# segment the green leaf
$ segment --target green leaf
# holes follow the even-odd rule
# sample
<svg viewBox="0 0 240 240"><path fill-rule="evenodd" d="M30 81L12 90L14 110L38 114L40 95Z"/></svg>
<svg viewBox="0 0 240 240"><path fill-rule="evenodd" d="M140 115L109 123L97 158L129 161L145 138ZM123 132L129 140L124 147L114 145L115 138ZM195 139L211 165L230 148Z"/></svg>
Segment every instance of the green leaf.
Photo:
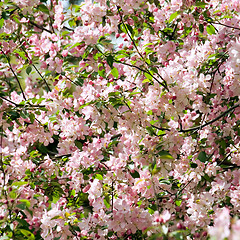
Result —
<svg viewBox="0 0 240 240"><path fill-rule="evenodd" d="M120 95L120 92L116 91L117 92L111 92L107 95L110 97L112 96L116 96Z"/></svg>
<svg viewBox="0 0 240 240"><path fill-rule="evenodd" d="M97 49L101 52L105 52L103 51L105 50L103 44L99 43L98 43L95 45Z"/></svg>
<svg viewBox="0 0 240 240"><path fill-rule="evenodd" d="M144 74L147 79L152 80L152 75L150 75L150 74L145 72Z"/></svg>
<svg viewBox="0 0 240 240"><path fill-rule="evenodd" d="M68 49L70 50L73 49L73 48L78 46L83 44L82 43L81 41L80 43L76 43Z"/></svg>
<svg viewBox="0 0 240 240"><path fill-rule="evenodd" d="M159 183L161 184L165 184L170 185L172 183L170 181L162 178L163 179L159 179Z"/></svg>
<svg viewBox="0 0 240 240"><path fill-rule="evenodd" d="M181 205L182 201L183 200L177 199L175 202L176 205L179 206Z"/></svg>
<svg viewBox="0 0 240 240"><path fill-rule="evenodd" d="M26 70L26 73L29 75L32 70L32 67L30 66L28 66Z"/></svg>
<svg viewBox="0 0 240 240"><path fill-rule="evenodd" d="M60 237L56 237L52 240L57 240L61 239L61 235Z"/></svg>
<svg viewBox="0 0 240 240"><path fill-rule="evenodd" d="M148 207L148 211L151 215L154 214L155 211L153 209L149 208Z"/></svg>
<svg viewBox="0 0 240 240"><path fill-rule="evenodd" d="M4 18L0 19L0 28L2 28L4 23Z"/></svg>
<svg viewBox="0 0 240 240"><path fill-rule="evenodd" d="M155 0L153 1L156 6L159 6L160 4L159 0Z"/></svg>
<svg viewBox="0 0 240 240"><path fill-rule="evenodd" d="M153 125L160 120L152 120L149 122L152 126Z"/></svg>
<svg viewBox="0 0 240 240"><path fill-rule="evenodd" d="M14 191L12 191L8 194L10 198L15 199L17 198L17 193Z"/></svg>
<svg viewBox="0 0 240 240"><path fill-rule="evenodd" d="M169 153L168 151L163 151L165 150L161 151L157 154L159 155L161 159L174 159Z"/></svg>
<svg viewBox="0 0 240 240"><path fill-rule="evenodd" d="M140 174L136 171L132 172L134 173L130 172L130 173L133 178L140 178Z"/></svg>
<svg viewBox="0 0 240 240"><path fill-rule="evenodd" d="M107 60L108 65L112 68L113 68L113 63L114 59L112 55L108 55L106 60Z"/></svg>
<svg viewBox="0 0 240 240"><path fill-rule="evenodd" d="M203 151L199 153L198 158L200 161L204 163L207 159L207 156L205 152Z"/></svg>
<svg viewBox="0 0 240 240"><path fill-rule="evenodd" d="M204 25L202 24L200 24L199 26L199 30L202 34L204 30Z"/></svg>
<svg viewBox="0 0 240 240"><path fill-rule="evenodd" d="M80 86L83 86L84 80L84 78L80 77L78 77L76 81L75 79L75 83Z"/></svg>
<svg viewBox="0 0 240 240"><path fill-rule="evenodd" d="M197 168L198 166L196 163L190 162L190 167L193 168Z"/></svg>
<svg viewBox="0 0 240 240"><path fill-rule="evenodd" d="M132 27L128 24L123 24L123 22L120 26L120 28L123 32L127 34L129 32L130 32L132 37L134 36L134 32Z"/></svg>
<svg viewBox="0 0 240 240"><path fill-rule="evenodd" d="M3 20L4 18L6 21L9 17L6 11L3 11L1 16Z"/></svg>
<svg viewBox="0 0 240 240"><path fill-rule="evenodd" d="M32 174L30 170L31 169L27 169L25 172L26 175L31 175Z"/></svg>
<svg viewBox="0 0 240 240"><path fill-rule="evenodd" d="M102 180L103 180L103 176L100 174L96 174L95 177L95 179Z"/></svg>
<svg viewBox="0 0 240 240"><path fill-rule="evenodd" d="M130 33L131 33L132 36L134 36L134 32L132 27L128 24L125 24L125 25Z"/></svg>
<svg viewBox="0 0 240 240"><path fill-rule="evenodd" d="M41 3L38 7L39 10L43 12L48 14L49 13L49 9L45 6L47 5L42 4Z"/></svg>
<svg viewBox="0 0 240 240"><path fill-rule="evenodd" d="M76 147L77 145L78 149L82 150L82 147L83 145L80 141L76 140L74 142Z"/></svg>
<svg viewBox="0 0 240 240"><path fill-rule="evenodd" d="M27 223L27 221L23 219L16 219L16 221L18 221L21 225L25 227L29 227L29 223Z"/></svg>
<svg viewBox="0 0 240 240"><path fill-rule="evenodd" d="M29 116L31 122L33 125L33 123L35 119L35 115L32 113L30 113Z"/></svg>
<svg viewBox="0 0 240 240"><path fill-rule="evenodd" d="M195 6L202 7L200 8L205 8L206 5L209 5L203 1L201 1L203 2L199 1L195 3Z"/></svg>
<svg viewBox="0 0 240 240"><path fill-rule="evenodd" d="M76 25L76 21L75 23L74 19L72 19L68 21L68 23L70 27L74 27Z"/></svg>
<svg viewBox="0 0 240 240"><path fill-rule="evenodd" d="M20 210L25 210L26 208L26 204L25 203L21 203L21 204L16 205L16 207L22 209Z"/></svg>
<svg viewBox="0 0 240 240"><path fill-rule="evenodd" d="M226 141L222 139L220 142L219 140L219 144L222 148L226 148Z"/></svg>
<svg viewBox="0 0 240 240"><path fill-rule="evenodd" d="M176 240L184 240L184 238L181 232L182 231L175 231L170 233L170 237L172 237Z"/></svg>
<svg viewBox="0 0 240 240"><path fill-rule="evenodd" d="M52 201L55 205L56 204L60 198L60 196L56 197L56 196L51 197L53 198Z"/></svg>
<svg viewBox="0 0 240 240"><path fill-rule="evenodd" d="M170 23L181 13L178 11L176 12L171 14L169 19L169 23Z"/></svg>
<svg viewBox="0 0 240 240"><path fill-rule="evenodd" d="M63 219L63 217L59 215L56 216L50 219L52 220L59 219Z"/></svg>
<svg viewBox="0 0 240 240"><path fill-rule="evenodd" d="M13 126L9 126L11 127L8 127L9 131L11 131L12 133L13 129ZM0 103L1 103L1 102L0 101Z"/></svg>
<svg viewBox="0 0 240 240"><path fill-rule="evenodd" d="M16 182L12 183L12 186L22 186L28 184L28 182L24 181L26 182Z"/></svg>
<svg viewBox="0 0 240 240"><path fill-rule="evenodd" d="M112 67L111 73L114 77L114 78L118 79L119 75L118 69L114 67L113 69Z"/></svg>
<svg viewBox="0 0 240 240"><path fill-rule="evenodd" d="M141 94L143 92L132 92L128 95L131 96L138 94Z"/></svg>
<svg viewBox="0 0 240 240"><path fill-rule="evenodd" d="M208 25L206 29L208 34L212 35L215 34L215 30L214 26L210 25Z"/></svg>
<svg viewBox="0 0 240 240"><path fill-rule="evenodd" d="M106 23L106 16L103 16L102 19L102 26L105 27Z"/></svg>
<svg viewBox="0 0 240 240"><path fill-rule="evenodd" d="M28 240L35 240L35 236L33 235L34 234L29 231L24 229L19 229L22 234L26 237L27 237Z"/></svg>
<svg viewBox="0 0 240 240"><path fill-rule="evenodd" d="M207 214L208 212L208 215L214 214L214 210L210 209L212 210L208 210Z"/></svg>
<svg viewBox="0 0 240 240"><path fill-rule="evenodd" d="M206 173L203 177L206 181L211 182L211 179Z"/></svg>
<svg viewBox="0 0 240 240"><path fill-rule="evenodd" d="M24 204L25 204L25 206L29 208L30 206L30 201L26 199L22 199L18 201L21 202Z"/></svg>
<svg viewBox="0 0 240 240"><path fill-rule="evenodd" d="M16 23L21 24L21 23L16 15L13 15L12 18Z"/></svg>
<svg viewBox="0 0 240 240"><path fill-rule="evenodd" d="M152 81L148 79L144 79L142 82L142 83L151 82L152 82Z"/></svg>
<svg viewBox="0 0 240 240"><path fill-rule="evenodd" d="M25 119L27 119L29 115L28 112L23 110L23 111L20 112L20 116Z"/></svg>
<svg viewBox="0 0 240 240"><path fill-rule="evenodd" d="M25 52L17 50L13 51L17 53L18 53L21 58L25 60L27 59Z"/></svg>
<svg viewBox="0 0 240 240"><path fill-rule="evenodd" d="M111 206L109 202L109 198L107 197L104 198L104 203L107 208L110 208Z"/></svg>
<svg viewBox="0 0 240 240"><path fill-rule="evenodd" d="M154 131L153 127L146 126L146 129L150 136L151 136L155 135L155 131Z"/></svg>

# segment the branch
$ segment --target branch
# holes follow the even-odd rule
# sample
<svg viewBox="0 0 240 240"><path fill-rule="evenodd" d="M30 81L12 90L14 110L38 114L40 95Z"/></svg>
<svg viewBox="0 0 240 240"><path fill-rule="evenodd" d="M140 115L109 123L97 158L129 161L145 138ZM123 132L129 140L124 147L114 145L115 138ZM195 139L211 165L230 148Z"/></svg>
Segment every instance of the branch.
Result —
<svg viewBox="0 0 240 240"><path fill-rule="evenodd" d="M78 84L73 81L67 76L65 74L65 76L67 79L68 80L72 83L76 85L76 86L80 86Z"/></svg>
<svg viewBox="0 0 240 240"><path fill-rule="evenodd" d="M223 24L219 22L211 22L212 24L216 24L230 28L238 30L240 30L240 28L231 26L224 24Z"/></svg>
<svg viewBox="0 0 240 240"><path fill-rule="evenodd" d="M137 66L129 64L129 63L119 61L114 59L115 62L120 63L124 65L126 65L137 69L143 72L147 73L155 80L165 89L169 92L169 89L162 83L154 76L147 70L141 68Z"/></svg>
<svg viewBox="0 0 240 240"><path fill-rule="evenodd" d="M120 8L121 7L117 6L118 13L120 17L122 23L126 31L128 36L132 42L138 53L140 57L144 60L144 57L143 56L139 51L134 40L131 35L130 35L125 23L124 24L123 18L120 12Z"/></svg>
<svg viewBox="0 0 240 240"><path fill-rule="evenodd" d="M33 63L32 65L37 72L43 80L45 83L49 92L51 91L51 90L46 80L39 71Z"/></svg>
<svg viewBox="0 0 240 240"><path fill-rule="evenodd" d="M217 165L220 166L223 164L224 164L226 165L230 163L228 163L226 164L227 163L223 163L229 158L227 157L230 157L232 153L231 151L222 161L218 161L217 159ZM231 166L235 166L234 165L236 166L236 164L232 164L231 162Z"/></svg>
<svg viewBox="0 0 240 240"><path fill-rule="evenodd" d="M28 16L22 15L24 17L29 20L28 24L29 23L38 28L42 30L52 34L53 32L52 31L47 29L40 25L39 25L31 20L27 18L29 17L26 17ZM21 10L21 8L19 6L15 5L16 9L15 8L14 12L17 8L20 12Z"/></svg>
<svg viewBox="0 0 240 240"><path fill-rule="evenodd" d="M52 34L53 32L52 31L47 29L42 26L37 24L34 22L30 20L29 19L29 23L38 28L42 30Z"/></svg>
<svg viewBox="0 0 240 240"><path fill-rule="evenodd" d="M70 27L63 26L63 29L67 29L66 30L74 32L74 29L68 28Z"/></svg>
<svg viewBox="0 0 240 240"><path fill-rule="evenodd" d="M51 91L51 90L46 80L42 75L35 65L32 63L32 65L37 72L43 80L45 83L49 92ZM27 56L28 60L30 60L29 56L25 49L21 46L22 50L24 51Z"/></svg>
<svg viewBox="0 0 240 240"><path fill-rule="evenodd" d="M184 185L177 193L177 195L181 194L182 191L192 182L194 178L192 178L189 182Z"/></svg>
<svg viewBox="0 0 240 240"><path fill-rule="evenodd" d="M19 105L14 102L2 96L0 96L0 98L11 103L12 104L16 106L17 106Z"/></svg>
<svg viewBox="0 0 240 240"><path fill-rule="evenodd" d="M222 60L220 63L218 63L217 68L211 73L213 74L211 83L210 90L209 94L211 94L213 86L214 79L217 72L218 72L220 76L221 74L219 70L221 66L225 61L225 59L223 59L223 61L222 59L227 52L223 53L225 54L218 60Z"/></svg>
<svg viewBox="0 0 240 240"><path fill-rule="evenodd" d="M235 105L219 115L219 116L205 123L205 124L194 127L187 129L183 130L185 129L181 129L177 132L182 132L184 133L192 131L201 129L215 122L220 119L233 110L238 107L240 107L240 104L237 104ZM166 128L164 128L158 127L154 125L150 125L153 127L160 130L166 131L170 131L170 129Z"/></svg>
<svg viewBox="0 0 240 240"><path fill-rule="evenodd" d="M151 126L159 130L166 131L170 131L170 129L166 128L158 127L154 125L151 124Z"/></svg>
<svg viewBox="0 0 240 240"><path fill-rule="evenodd" d="M117 6L118 13L120 17L122 23L128 36L132 42L139 55L147 66L148 68L149 66L149 64L145 61L143 56L138 49L138 48L134 40L130 34L127 28L125 22L124 24L123 18L120 12L120 8L121 7ZM161 79L164 83L164 84L159 82L159 80L152 75L149 71L149 70L145 72L152 76L155 80L169 92L169 89L168 89L166 81L165 81L161 75L157 73L157 74Z"/></svg>
<svg viewBox="0 0 240 240"><path fill-rule="evenodd" d="M8 102L9 102L17 107L26 107L26 105L20 104L18 104L2 96L0 96L0 98ZM38 108L42 107L45 107L45 105L31 105L29 102L29 106L32 107L37 107L35 108L40 107Z"/></svg>
<svg viewBox="0 0 240 240"><path fill-rule="evenodd" d="M19 80L13 69L9 59L8 57L3 50L1 46L1 50L7 60L9 67L14 76L18 83L20 89L22 93L24 100L27 101L26 97L23 90Z"/></svg>
<svg viewBox="0 0 240 240"><path fill-rule="evenodd" d="M9 61L8 62L10 69L18 83L19 86L23 96L24 100L27 101L26 97L24 93L23 89L17 76L12 68L12 67Z"/></svg>
<svg viewBox="0 0 240 240"><path fill-rule="evenodd" d="M120 132L119 134L115 134L117 135L112 136L110 140L114 140L112 139L117 138L122 137L122 135Z"/></svg>
<svg viewBox="0 0 240 240"><path fill-rule="evenodd" d="M210 121L205 123L205 124L195 127L184 130L181 131L183 132L187 132L197 130L204 127L209 125L215 122L220 119L233 110L238 107L240 107L240 104L238 104L230 108L221 114L217 117Z"/></svg>

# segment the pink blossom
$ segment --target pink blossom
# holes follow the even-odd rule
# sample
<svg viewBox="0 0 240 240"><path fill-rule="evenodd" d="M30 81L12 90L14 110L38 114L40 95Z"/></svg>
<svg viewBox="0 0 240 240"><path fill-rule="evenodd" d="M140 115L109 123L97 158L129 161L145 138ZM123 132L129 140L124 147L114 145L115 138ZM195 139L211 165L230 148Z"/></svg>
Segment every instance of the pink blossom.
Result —
<svg viewBox="0 0 240 240"><path fill-rule="evenodd" d="M230 222L229 209L225 208L222 209L216 212L216 216L214 220L214 225L213 227L209 227L208 231L211 236L222 240L228 237L229 237L230 233L229 226L230 228Z"/></svg>

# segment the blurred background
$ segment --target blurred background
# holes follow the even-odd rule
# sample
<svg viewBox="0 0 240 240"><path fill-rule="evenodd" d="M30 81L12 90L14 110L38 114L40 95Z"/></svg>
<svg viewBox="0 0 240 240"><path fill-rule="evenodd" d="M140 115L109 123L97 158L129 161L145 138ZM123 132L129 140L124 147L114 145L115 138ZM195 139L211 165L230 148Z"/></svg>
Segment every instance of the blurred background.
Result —
<svg viewBox="0 0 240 240"><path fill-rule="evenodd" d="M68 0L70 1L65 1L68 2L69 6L71 4L79 4L85 0Z"/></svg>
<svg viewBox="0 0 240 240"><path fill-rule="evenodd" d="M85 1L83 0L62 0L62 1L64 8L68 8L71 4L74 5L74 4L77 5L82 3L83 2Z"/></svg>

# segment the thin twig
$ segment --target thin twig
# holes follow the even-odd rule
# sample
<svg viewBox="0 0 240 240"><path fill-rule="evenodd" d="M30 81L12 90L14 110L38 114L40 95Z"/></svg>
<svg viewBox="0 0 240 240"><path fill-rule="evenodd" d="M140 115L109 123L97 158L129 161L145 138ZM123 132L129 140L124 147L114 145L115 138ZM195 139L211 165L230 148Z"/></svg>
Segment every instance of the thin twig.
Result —
<svg viewBox="0 0 240 240"><path fill-rule="evenodd" d="M118 13L120 17L122 23L125 29L125 32L126 30L128 36L132 42L140 57L144 60L144 57L143 56L138 49L138 48L134 40L130 34L127 28L125 23L124 22L122 15L120 12L120 8L121 7L117 6ZM145 61L144 62L148 65Z"/></svg>
<svg viewBox="0 0 240 240"><path fill-rule="evenodd" d="M74 29L68 28L70 27L63 26L63 29L67 29L66 30L74 32Z"/></svg>
<svg viewBox="0 0 240 240"><path fill-rule="evenodd" d="M218 162L217 163L218 167L219 166L224 163L224 161L228 159L229 155L230 157L232 153L231 151L222 161Z"/></svg>
<svg viewBox="0 0 240 240"><path fill-rule="evenodd" d="M51 90L46 80L39 71L33 63L32 65L37 72L43 80L45 83L47 87L48 91L52 91Z"/></svg>
<svg viewBox="0 0 240 240"><path fill-rule="evenodd" d="M145 61L143 56L140 52L136 44L134 39L132 37L127 28L125 23L124 22L123 18L120 12L120 8L121 7L117 6L117 9L122 23L124 27L126 32L127 32L127 34L134 46L139 55L147 66L148 68L149 66L149 64ZM165 84L161 83L155 78L153 76L150 72L151 71L146 71L146 73L147 73L153 77L156 81L168 91L169 91L168 86L167 88L167 84L163 77L159 74L157 72L157 74Z"/></svg>
<svg viewBox="0 0 240 240"><path fill-rule="evenodd" d="M22 87L18 78L12 67L12 66L8 57L3 50L1 46L1 50L7 60L9 67L14 76L18 83L20 89L22 93L24 100L27 101L27 100Z"/></svg>
<svg viewBox="0 0 240 240"><path fill-rule="evenodd" d="M147 73L155 80L163 87L169 92L169 89L162 83L154 76L147 70L141 68L137 66L129 64L130 63L122 62L117 60L113 60L117 63L118 63L128 66L135 68L143 72Z"/></svg>
<svg viewBox="0 0 240 240"><path fill-rule="evenodd" d="M23 15L23 16L30 21L27 22L34 26L42 30L52 34L53 32L52 31L47 29L40 25L39 25L31 20L30 19L29 20L27 16ZM19 6L15 5L16 9L15 8L14 12L17 8L20 12L21 10L21 8Z"/></svg>
<svg viewBox="0 0 240 240"><path fill-rule="evenodd" d="M0 98L4 100L9 102L17 107L25 107L25 109L27 105L25 104L18 104L14 102L9 99L6 98L2 96L0 96ZM33 105L29 103L29 107L33 108L37 108L46 107L45 105Z"/></svg>
<svg viewBox="0 0 240 240"><path fill-rule="evenodd" d="M52 31L47 29L42 26L37 24L34 22L30 20L29 23L38 28L42 30L52 34L53 32Z"/></svg>
<svg viewBox="0 0 240 240"><path fill-rule="evenodd" d="M193 180L195 178L193 178L179 190L177 194L179 195Z"/></svg>
<svg viewBox="0 0 240 240"><path fill-rule="evenodd" d="M16 106L18 106L20 105L2 96L0 96L0 98L11 103L12 104Z"/></svg>
<svg viewBox="0 0 240 240"><path fill-rule="evenodd" d="M166 131L170 131L170 129L166 128L159 127L151 124L151 126L159 130Z"/></svg>
<svg viewBox="0 0 240 240"><path fill-rule="evenodd" d="M32 63L32 65L37 72L45 83L49 92L51 91L51 90L46 80L42 75L35 65L35 64ZM26 55L28 59L29 61L30 59L30 58L28 54L25 49L21 46L22 49Z"/></svg>
<svg viewBox="0 0 240 240"><path fill-rule="evenodd" d="M230 28L238 30L240 30L240 28L231 26L218 22L211 22L211 24L216 24Z"/></svg>
<svg viewBox="0 0 240 240"><path fill-rule="evenodd" d="M113 193L114 189L114 181L112 181L112 189L110 190L112 190L111 194L112 200L111 198L112 204L112 212L113 214L114 206L114 201L113 196L114 198L114 191Z"/></svg>
<svg viewBox="0 0 240 240"><path fill-rule="evenodd" d="M65 74L65 76L67 79L68 80L72 83L76 85L77 86L79 85L73 81L67 76Z"/></svg>

